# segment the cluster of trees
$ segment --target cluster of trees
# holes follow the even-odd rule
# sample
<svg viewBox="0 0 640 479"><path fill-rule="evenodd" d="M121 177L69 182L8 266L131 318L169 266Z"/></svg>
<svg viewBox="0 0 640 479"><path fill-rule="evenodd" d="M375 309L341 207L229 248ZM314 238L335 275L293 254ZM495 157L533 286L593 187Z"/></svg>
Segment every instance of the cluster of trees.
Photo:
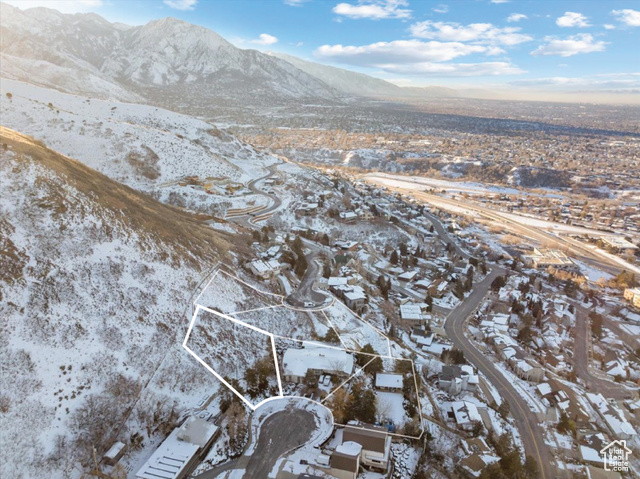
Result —
<svg viewBox="0 0 640 479"><path fill-rule="evenodd" d="M403 268L411 267L416 265L418 258L426 258L427 254L419 245L413 253L409 251L406 243L402 242L399 245L398 249L393 248L388 251L389 257L389 262L394 265L401 264Z"/></svg>
<svg viewBox="0 0 640 479"><path fill-rule="evenodd" d="M562 434L569 434L573 436L576 434L577 427L576 422L569 417L566 413L562 412L559 421L556 426L557 430Z"/></svg>
<svg viewBox="0 0 640 479"><path fill-rule="evenodd" d="M304 254L303 249L303 245L302 240L297 235L291 246L291 248L296 257L293 266L294 273L299 277L302 277L306 271L308 267L308 263Z"/></svg>
<svg viewBox="0 0 640 479"><path fill-rule="evenodd" d="M94 447L99 454L104 454L117 438L118 432L140 392L141 386L137 381L121 374L117 374L107 380L103 393L88 395L84 401L72 414L70 418L70 428L74 435L74 449L77 453L79 462L84 465L90 464L92 460ZM144 417L144 421L153 419L154 424L148 424L156 427L165 420L164 414L159 413L155 418Z"/></svg>
<svg viewBox="0 0 640 479"><path fill-rule="evenodd" d="M635 274L624 270L609 282L612 287L621 289L628 288L632 288L638 286L638 282L636 279Z"/></svg>
<svg viewBox="0 0 640 479"><path fill-rule="evenodd" d="M377 399L374 392L367 386L364 378L357 378L354 382L350 391L343 387L334 392L329 403L331 409L336 423L343 424L351 420L358 420L369 423L374 423L376 419L377 407Z"/></svg>
<svg viewBox="0 0 640 479"><path fill-rule="evenodd" d="M488 443L494 447L498 456L501 457L499 461L488 466L483 470L480 476L481 479L507 479L512 478L533 479L537 478L539 472L537 463L533 457L527 456L523 464L518 450L513 444L509 433L506 432L497 437L492 434L488 437Z"/></svg>
<svg viewBox="0 0 640 479"><path fill-rule="evenodd" d="M599 339L603 338L602 337L602 333L603 319L602 315L594 311L589 312L589 317L591 325L591 333Z"/></svg>
<svg viewBox="0 0 640 479"><path fill-rule="evenodd" d="M446 364L465 364L466 362L463 351L462 351L455 347L447 350L443 350L441 354L441 360Z"/></svg>
<svg viewBox="0 0 640 479"><path fill-rule="evenodd" d="M253 230L252 233L253 240L262 243L267 243L270 241L269 234L271 233L275 233L275 228L271 225L262 227L261 231Z"/></svg>
<svg viewBox="0 0 640 479"><path fill-rule="evenodd" d="M269 387L269 379L275 376L275 366L271 356L267 356L258 360L257 360L253 367L247 368L244 376L247 386L247 392L252 399L266 393Z"/></svg>
<svg viewBox="0 0 640 479"><path fill-rule="evenodd" d="M492 291L497 292L504 286L506 285L507 281L507 280L506 276L498 276L492 281L491 286L490 285Z"/></svg>
<svg viewBox="0 0 640 479"><path fill-rule="evenodd" d="M458 299L463 299L465 293L471 290L473 286L474 270L473 266L469 265L465 279L459 277L454 284L454 293Z"/></svg>
<svg viewBox="0 0 640 479"><path fill-rule="evenodd" d="M376 283L384 300L388 300L389 296L389 291L391 290L392 286L391 280L383 275L379 275Z"/></svg>
<svg viewBox="0 0 640 479"><path fill-rule="evenodd" d="M379 372L383 371L383 363L381 358L374 349L370 343L368 343L362 347L360 351L368 354L360 354L356 355L356 364L360 367L364 367L364 372L374 377Z"/></svg>

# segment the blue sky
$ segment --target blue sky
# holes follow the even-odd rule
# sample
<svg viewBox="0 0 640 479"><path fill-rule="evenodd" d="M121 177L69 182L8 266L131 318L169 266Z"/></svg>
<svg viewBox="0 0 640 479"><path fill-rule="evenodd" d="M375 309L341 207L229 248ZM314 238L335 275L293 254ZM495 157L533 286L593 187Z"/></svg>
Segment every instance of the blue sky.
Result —
<svg viewBox="0 0 640 479"><path fill-rule="evenodd" d="M142 24L154 19L171 16L210 28L241 48L281 51L309 60L367 73L403 85L483 86L508 85L521 88L579 90L640 90L640 0L607 1L517 0L412 0L236 0L232 1L178 0L32 0L26 1L8 0L21 8L43 5L66 12L96 12L109 20L133 24Z"/></svg>

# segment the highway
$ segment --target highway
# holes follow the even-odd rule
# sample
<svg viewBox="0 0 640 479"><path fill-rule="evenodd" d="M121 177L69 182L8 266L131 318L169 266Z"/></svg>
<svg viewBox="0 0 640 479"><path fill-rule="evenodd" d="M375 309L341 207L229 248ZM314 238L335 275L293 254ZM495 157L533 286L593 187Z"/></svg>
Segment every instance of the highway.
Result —
<svg viewBox="0 0 640 479"><path fill-rule="evenodd" d="M551 479L558 476L558 472L552 463L552 455L544 441L543 430L537 422L535 413L531 411L527 403L504 376L495 367L492 359L477 349L464 334L466 320L473 313L483 300L490 288L492 281L497 277L504 274L505 270L494 266L488 275L479 283L475 286L471 294L450 313L445 322L445 331L455 347L463 351L466 359L485 375L497 390L503 399L507 401L524 446L525 453L535 459L538 465L541 479Z"/></svg>
<svg viewBox="0 0 640 479"><path fill-rule="evenodd" d="M458 211L462 209L475 212L486 218L499 223L507 230L520 234L543 244L552 246L569 252L590 266L613 275L617 275L624 269L640 274L640 268L629 264L618 258L613 258L598 251L590 248L574 239L547 232L543 227L532 227L526 224L527 218L519 215L503 213L464 199L458 199L454 200L412 188L409 180L402 180L407 183L407 187L390 187L382 183L377 183L375 178L365 177L364 179L423 201L444 208L449 207L454 208ZM519 217L518 222L508 215ZM601 232L595 232L601 234L606 234Z"/></svg>

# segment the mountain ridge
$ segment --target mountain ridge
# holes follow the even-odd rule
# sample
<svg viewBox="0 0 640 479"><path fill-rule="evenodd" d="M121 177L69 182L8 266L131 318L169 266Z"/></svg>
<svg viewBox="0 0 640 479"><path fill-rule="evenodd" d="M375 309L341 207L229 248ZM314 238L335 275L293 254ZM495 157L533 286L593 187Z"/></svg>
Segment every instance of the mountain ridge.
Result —
<svg viewBox="0 0 640 479"><path fill-rule="evenodd" d="M66 15L44 7L22 10L2 2L0 25L1 32L0 47L3 76L29 82L32 76L46 87L62 83L62 89L70 93L87 93L100 94L100 88L92 87L91 82L102 82L109 87L102 97L110 95L120 100L124 94L150 99L169 93L165 89L175 87L178 93L186 87L194 86L206 100L211 102L232 100L240 104L265 103L270 104L307 98L331 103L340 101L340 94L320 80L298 69L287 62L254 50L244 50L234 46L212 30L173 18L155 20L144 25L128 27L111 23L96 14ZM74 85L69 78L86 77L86 84ZM189 98L187 94L182 101L200 104L204 98ZM56 78L42 78L42 68L49 69ZM63 82L57 81L61 75L65 77Z"/></svg>

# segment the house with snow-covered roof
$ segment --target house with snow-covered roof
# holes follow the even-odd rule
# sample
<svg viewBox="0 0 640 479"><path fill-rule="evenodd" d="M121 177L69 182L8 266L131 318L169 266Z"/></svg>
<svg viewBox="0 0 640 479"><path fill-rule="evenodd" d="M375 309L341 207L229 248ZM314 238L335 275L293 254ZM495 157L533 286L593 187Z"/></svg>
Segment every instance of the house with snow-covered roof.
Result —
<svg viewBox="0 0 640 479"><path fill-rule="evenodd" d="M282 360L282 364L285 380L296 383L300 383L305 377L308 371L318 376L322 374L328 374L345 378L353 374L354 366L354 358L352 354L339 349L310 345L306 344L303 348L290 348L284 351Z"/></svg>
<svg viewBox="0 0 640 479"><path fill-rule="evenodd" d="M359 444L347 441L336 447L330 457L330 474L338 479L356 479L360 465L360 454L363 447Z"/></svg>
<svg viewBox="0 0 640 479"><path fill-rule="evenodd" d="M262 279L268 279L280 273L282 266L277 260L272 259L270 260L255 260L249 263L248 267L253 274L258 277Z"/></svg>
<svg viewBox="0 0 640 479"><path fill-rule="evenodd" d="M438 387L452 395L460 394L463 391L474 392L477 390L479 383L479 377L471 365L444 365L441 372L438 377Z"/></svg>
<svg viewBox="0 0 640 479"><path fill-rule="evenodd" d="M180 427L173 430L165 440L138 471L135 479L182 479L188 477L195 467L205 456L219 432L219 428L203 419L191 415Z"/></svg>
<svg viewBox="0 0 640 479"><path fill-rule="evenodd" d="M376 389L387 391L395 392L402 389L403 385L403 376L400 374L378 373L376 374L375 385Z"/></svg>
<svg viewBox="0 0 640 479"><path fill-rule="evenodd" d="M400 305L400 316L402 320L411 321L421 321L425 319L425 315L423 313L423 309L422 305L418 304L411 303L408 303Z"/></svg>
<svg viewBox="0 0 640 479"><path fill-rule="evenodd" d="M360 427L348 426L344 427L343 436L343 444L346 442L354 442L362 446L360 454L360 461L362 465L371 468L384 471L388 470L391 457L391 438L384 429L369 425L364 425Z"/></svg>
<svg viewBox="0 0 640 479"><path fill-rule="evenodd" d="M481 422L482 420L476 405L468 401L456 401L449 404L447 415L448 419L453 420L459 428L468 431L472 430L476 422Z"/></svg>
<svg viewBox="0 0 640 479"><path fill-rule="evenodd" d="M630 439L636 436L638 433L631 423L627 420L622 410L616 405L611 403L601 394L587 393L587 398L592 405L600 415L614 436L620 439Z"/></svg>

